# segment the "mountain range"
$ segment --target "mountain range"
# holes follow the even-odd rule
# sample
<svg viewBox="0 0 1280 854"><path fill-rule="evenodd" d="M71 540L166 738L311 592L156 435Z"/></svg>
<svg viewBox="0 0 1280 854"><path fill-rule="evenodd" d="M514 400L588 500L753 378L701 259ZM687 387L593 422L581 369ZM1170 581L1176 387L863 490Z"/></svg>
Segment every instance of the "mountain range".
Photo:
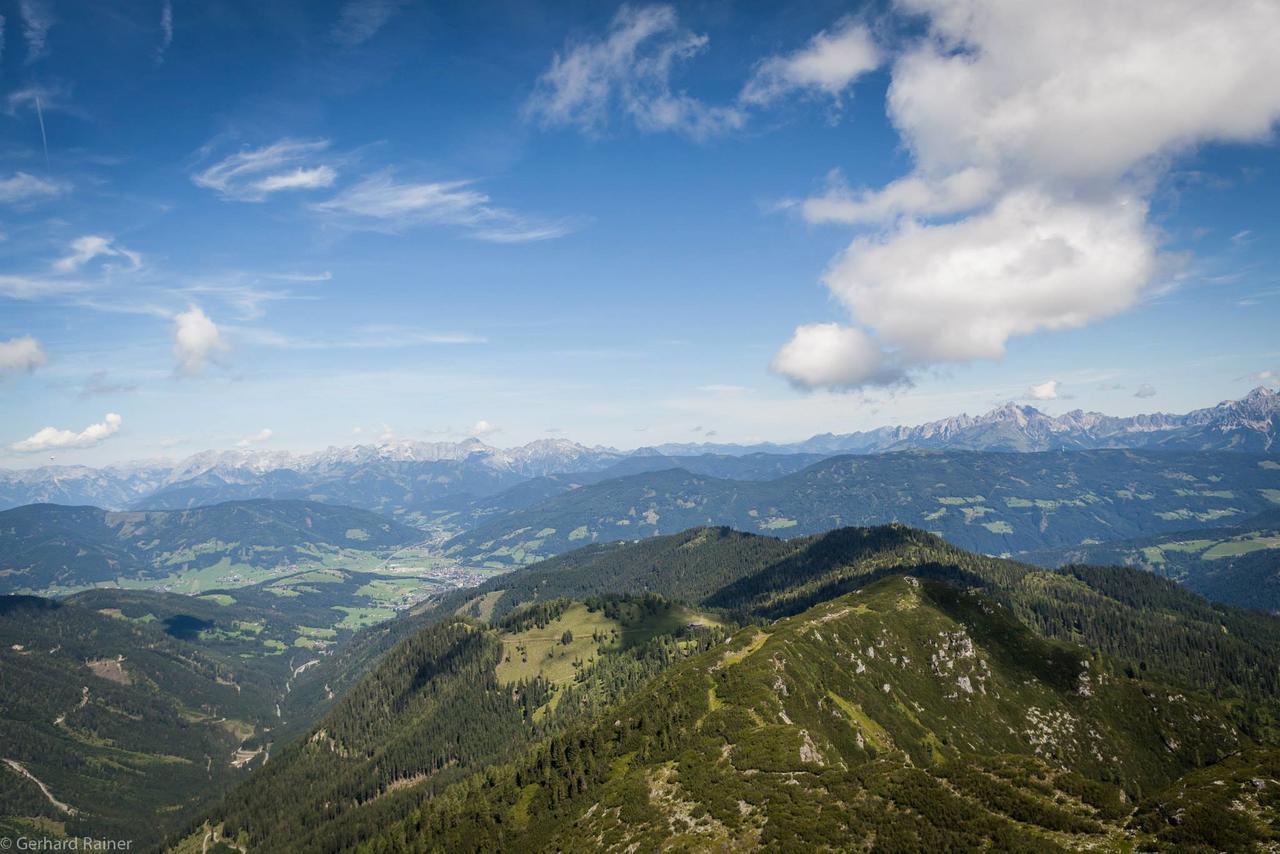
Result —
<svg viewBox="0 0 1280 854"><path fill-rule="evenodd" d="M90 504L110 509L178 509L223 501L254 498L287 498L317 500L398 514L420 521L436 514L444 504L494 495L530 479L556 474L593 474L620 465L619 474L670 467L663 460L706 456L740 458L749 455L804 455L810 463L821 457L912 449L1023 451L1122 448L1190 451L1215 450L1268 453L1280 447L1280 394L1259 386L1243 398L1181 415L1159 414L1118 417L1078 410L1052 417L1030 406L1011 403L980 416L961 415L912 427L888 427L846 434L825 434L792 444L670 444L627 451L583 445L563 439L547 439L504 450L473 439L460 442L399 441L326 450L307 454L260 450L206 451L179 461L150 461L99 468L52 465L20 470L0 470L0 509L34 503ZM714 475L735 479L752 479L731 460L722 461Z"/></svg>
<svg viewBox="0 0 1280 854"><path fill-rule="evenodd" d="M589 543L639 539L705 525L727 525L742 530L786 536L808 535L844 525L898 522L933 531L959 546L989 554L1012 554L1217 526L1275 509L1280 502L1280 463L1272 457L1241 453L1132 450L1085 450L1070 452L1007 453L963 451L913 451L831 457L776 479L751 481L713 477L678 468L636 474L568 488L527 505L478 517L442 545L445 553L467 563L509 566L530 562Z"/></svg>

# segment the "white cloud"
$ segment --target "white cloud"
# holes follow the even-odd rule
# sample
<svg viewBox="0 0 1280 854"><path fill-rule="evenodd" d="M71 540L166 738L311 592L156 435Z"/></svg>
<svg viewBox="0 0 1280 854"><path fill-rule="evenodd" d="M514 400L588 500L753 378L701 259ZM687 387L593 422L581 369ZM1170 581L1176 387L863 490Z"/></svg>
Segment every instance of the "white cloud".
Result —
<svg viewBox="0 0 1280 854"><path fill-rule="evenodd" d="M499 428L485 420L479 420L474 424L469 433L471 437L482 439L495 433L499 432Z"/></svg>
<svg viewBox="0 0 1280 854"><path fill-rule="evenodd" d="M273 435L273 431L269 428L264 428L254 433L246 436L236 442L236 447L248 447L255 444L260 444L271 439Z"/></svg>
<svg viewBox="0 0 1280 854"><path fill-rule="evenodd" d="M66 192L68 188L66 184L35 176L25 172L18 171L8 178L0 178L0 203L15 204L42 198L51 198Z"/></svg>
<svg viewBox="0 0 1280 854"><path fill-rule="evenodd" d="M330 166L322 165L311 169L299 167L291 172L268 176L252 184L254 189L264 194L285 190L325 188L331 186L335 181L337 174Z"/></svg>
<svg viewBox="0 0 1280 854"><path fill-rule="evenodd" d="M971 167L934 181L911 176L900 178L878 191L864 189L856 192L849 189L837 171L829 177L827 190L823 195L807 198L800 204L805 221L816 224L837 223L853 224L881 222L907 212L919 215L945 215L972 209L989 198L996 186L996 177L986 170Z"/></svg>
<svg viewBox="0 0 1280 854"><path fill-rule="evenodd" d="M852 388L866 385L891 385L902 381L903 376L873 339L860 329L832 323L799 326L789 341L777 352L770 369L802 387Z"/></svg>
<svg viewBox="0 0 1280 854"><path fill-rule="evenodd" d="M572 224L565 221L541 221L492 205L488 195L471 187L470 181L434 182L399 182L388 169L342 191L329 200L313 205L315 210L339 217L349 227L395 230L422 224L463 227L470 236L491 242L512 243L558 238L571 232Z"/></svg>
<svg viewBox="0 0 1280 854"><path fill-rule="evenodd" d="M247 149L228 156L191 176L196 185L216 191L225 199L250 202L265 201L273 192L330 187L338 174L331 166L316 162L330 146L328 140L305 140L283 139L273 144L255 149Z"/></svg>
<svg viewBox="0 0 1280 854"><path fill-rule="evenodd" d="M554 55L550 67L542 74L525 106L526 116L549 126L575 126L589 134L605 131L615 108L623 111L642 131L679 131L699 139L743 126L745 115L735 107L712 106L671 87L671 75L675 65L691 58L705 48L709 39L681 27L675 9L669 5L621 6L603 37L586 40Z"/></svg>
<svg viewBox="0 0 1280 854"><path fill-rule="evenodd" d="M1137 398L1150 398L1156 396L1157 390L1150 384L1143 383L1138 387L1133 396Z"/></svg>
<svg viewBox="0 0 1280 854"><path fill-rule="evenodd" d="M39 341L30 335L0 341L0 375L30 372L47 362L47 357Z"/></svg>
<svg viewBox="0 0 1280 854"><path fill-rule="evenodd" d="M937 363L999 358L1011 337L1080 326L1134 306L1159 271L1157 236L1147 222L1147 200L1172 156L1209 141L1266 141L1280 113L1280 51L1280 5L1232 0L1208 7L1190 0L1153 4L1086 0L1061 4L1011 3L994 0L898 0L899 11L925 16L925 34L908 45L892 63L888 112L914 162L914 171L882 188L850 191L838 184L800 208L812 222L880 223L877 234L857 237L826 273L825 282L859 324L909 371Z"/></svg>
<svg viewBox="0 0 1280 854"><path fill-rule="evenodd" d="M761 106L767 105L794 91L814 90L838 100L846 89L859 77L875 69L881 62L880 54L867 28L851 18L844 18L831 29L817 33L804 48L790 54L769 57L758 64L752 77L742 91L740 98L744 103Z"/></svg>
<svg viewBox="0 0 1280 854"><path fill-rule="evenodd" d="M174 353L179 373L190 376L197 375L202 372L206 364L227 348L218 328L210 318L198 306L190 305L187 311L174 316Z"/></svg>
<svg viewBox="0 0 1280 854"><path fill-rule="evenodd" d="M337 43L347 47L353 47L364 43L374 36L390 19L403 4L403 0L350 0L342 6L340 15L331 32L331 38Z"/></svg>
<svg viewBox="0 0 1280 854"><path fill-rule="evenodd" d="M30 301L87 290L89 286L84 283L60 278L50 278L0 274L0 295L12 299Z"/></svg>
<svg viewBox="0 0 1280 854"><path fill-rule="evenodd" d="M30 453L61 449L93 447L118 432L122 424L122 417L115 413L108 413L102 422L90 425L79 432L51 427L45 427L26 439L9 445L11 450L22 453Z"/></svg>
<svg viewBox="0 0 1280 854"><path fill-rule="evenodd" d="M43 56L46 51L48 32L54 22L51 6L47 0L19 0L19 10L24 22L24 36L27 47L26 62L30 64Z"/></svg>
<svg viewBox="0 0 1280 854"><path fill-rule="evenodd" d="M1039 384L1033 385L1027 391L1026 396L1032 400L1043 401L1054 400L1059 398L1059 381L1055 379L1051 379Z"/></svg>
<svg viewBox="0 0 1280 854"><path fill-rule="evenodd" d="M172 43L174 34L173 10L171 0L163 0L161 8L160 24L161 40L156 52L156 59L157 63L163 63L165 54Z"/></svg>
<svg viewBox="0 0 1280 854"><path fill-rule="evenodd" d="M76 271L95 258L104 257L125 259L135 271L143 264L140 254L115 243L113 238L96 235L86 235L71 241L69 254L54 262L53 267L57 272L68 273Z"/></svg>
<svg viewBox="0 0 1280 854"><path fill-rule="evenodd" d="M1101 183L1104 190L1153 156L1172 153L1209 140L1256 141L1267 137L1280 109L1280 55L1273 48L1280 33L1280 5L1252 0L1228 0L1208 6L1193 0L1172 0L1158 4L1094 0L1056 4L998 2L990 0L898 0L900 8L928 16L929 35L895 62L889 94L889 111L925 174L938 177L971 166L986 166L1014 180Z"/></svg>

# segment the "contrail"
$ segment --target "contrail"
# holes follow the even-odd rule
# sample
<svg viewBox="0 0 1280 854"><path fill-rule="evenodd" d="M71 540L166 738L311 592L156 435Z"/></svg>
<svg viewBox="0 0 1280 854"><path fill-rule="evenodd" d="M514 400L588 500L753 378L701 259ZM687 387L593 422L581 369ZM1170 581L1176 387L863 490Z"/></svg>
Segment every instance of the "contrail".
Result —
<svg viewBox="0 0 1280 854"><path fill-rule="evenodd" d="M42 138L43 151L46 162L46 170L49 174L51 170L47 139L40 97L37 93L34 100Z"/></svg>

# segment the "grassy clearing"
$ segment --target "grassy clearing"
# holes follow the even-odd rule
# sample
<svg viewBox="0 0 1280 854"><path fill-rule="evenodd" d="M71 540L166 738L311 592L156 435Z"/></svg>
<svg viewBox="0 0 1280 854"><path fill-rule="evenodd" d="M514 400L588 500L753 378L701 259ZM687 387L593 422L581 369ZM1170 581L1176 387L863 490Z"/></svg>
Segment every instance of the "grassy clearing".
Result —
<svg viewBox="0 0 1280 854"><path fill-rule="evenodd" d="M564 685L572 681L581 667L592 660L604 647L620 645L623 627L619 621L606 618L602 611L591 612L582 603L574 603L557 619L541 628L537 627L503 636L504 656L497 668L498 681L506 684L540 676L557 685ZM571 642L565 645L566 631L572 635Z"/></svg>
<svg viewBox="0 0 1280 854"><path fill-rule="evenodd" d="M1201 556L1203 559L1210 560L1241 555L1266 549L1280 548L1280 536L1266 536L1240 540L1232 540L1218 543L1204 552Z"/></svg>

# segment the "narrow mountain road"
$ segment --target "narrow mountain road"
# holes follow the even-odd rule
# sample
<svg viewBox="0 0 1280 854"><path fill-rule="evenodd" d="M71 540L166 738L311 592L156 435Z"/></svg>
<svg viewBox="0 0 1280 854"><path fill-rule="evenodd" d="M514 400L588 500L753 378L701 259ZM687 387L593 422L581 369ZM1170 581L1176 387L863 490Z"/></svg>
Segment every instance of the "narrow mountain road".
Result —
<svg viewBox="0 0 1280 854"><path fill-rule="evenodd" d="M35 783L53 806L69 816L74 816L78 814L78 810L63 802L56 799L48 787L24 766L15 760L6 758L2 761L17 773Z"/></svg>

